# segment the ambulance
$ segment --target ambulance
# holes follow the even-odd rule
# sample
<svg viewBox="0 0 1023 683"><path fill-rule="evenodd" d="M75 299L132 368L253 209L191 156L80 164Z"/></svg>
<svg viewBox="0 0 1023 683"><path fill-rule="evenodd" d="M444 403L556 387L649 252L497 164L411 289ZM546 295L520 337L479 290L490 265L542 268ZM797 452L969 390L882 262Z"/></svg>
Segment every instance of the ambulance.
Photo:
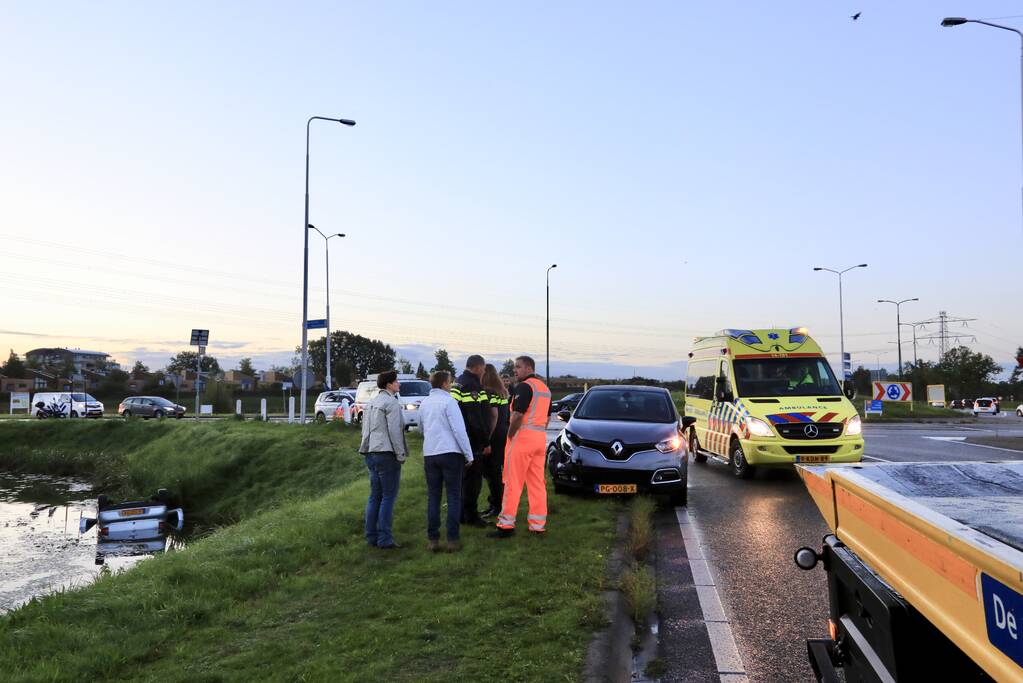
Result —
<svg viewBox="0 0 1023 683"><path fill-rule="evenodd" d="M685 415L696 419L687 435L690 451L698 463L713 457L729 465L736 477L751 479L758 467L783 466L799 463L839 463L860 462L863 452L862 423L851 401L852 391L845 393L817 343L809 335L805 328L749 330L727 329L710 336L696 338L689 356L685 393Z"/></svg>

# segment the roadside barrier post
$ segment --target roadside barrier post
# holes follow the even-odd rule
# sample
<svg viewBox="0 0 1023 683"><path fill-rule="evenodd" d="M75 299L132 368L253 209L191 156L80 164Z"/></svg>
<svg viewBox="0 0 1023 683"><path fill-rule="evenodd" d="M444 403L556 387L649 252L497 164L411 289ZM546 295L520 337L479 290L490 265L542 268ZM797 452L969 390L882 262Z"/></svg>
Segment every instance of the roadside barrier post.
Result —
<svg viewBox="0 0 1023 683"><path fill-rule="evenodd" d="M242 402L239 398L236 401L236 414L241 416L242 412Z"/></svg>
<svg viewBox="0 0 1023 683"><path fill-rule="evenodd" d="M266 398L262 398L261 401L260 411L261 413L261 419L265 422L267 419L267 403Z"/></svg>
<svg viewBox="0 0 1023 683"><path fill-rule="evenodd" d="M294 396L290 396L288 403L288 420L289 424L294 422L295 410L295 400Z"/></svg>

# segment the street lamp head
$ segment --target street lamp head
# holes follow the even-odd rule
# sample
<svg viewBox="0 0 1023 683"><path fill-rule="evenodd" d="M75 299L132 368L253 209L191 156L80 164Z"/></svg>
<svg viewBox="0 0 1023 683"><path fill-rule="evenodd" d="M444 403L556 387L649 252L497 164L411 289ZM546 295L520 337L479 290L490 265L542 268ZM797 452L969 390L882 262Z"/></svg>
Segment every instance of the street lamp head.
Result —
<svg viewBox="0 0 1023 683"><path fill-rule="evenodd" d="M347 126L352 127L356 125L356 121L349 119L337 119L338 122L342 124Z"/></svg>
<svg viewBox="0 0 1023 683"><path fill-rule="evenodd" d="M307 224L307 228L315 230L317 228L312 224Z"/></svg>
<svg viewBox="0 0 1023 683"><path fill-rule="evenodd" d="M911 298L913 299L909 299L908 301L919 301L919 298Z"/></svg>
<svg viewBox="0 0 1023 683"><path fill-rule="evenodd" d="M338 233L333 236L341 237L343 237L342 238L346 236L344 233Z"/></svg>
<svg viewBox="0 0 1023 683"><path fill-rule="evenodd" d="M864 263L856 266L858 268L863 268L868 267L868 264Z"/></svg>
<svg viewBox="0 0 1023 683"><path fill-rule="evenodd" d="M814 267L813 270L816 271L820 271L824 269L820 267L819 267Z"/></svg>
<svg viewBox="0 0 1023 683"><path fill-rule="evenodd" d="M552 268L552 269L557 267L557 264L553 264L549 267L551 268Z"/></svg>
<svg viewBox="0 0 1023 683"><path fill-rule="evenodd" d="M941 25L943 27L951 27L961 25L969 22L969 20L965 18L961 17L947 17L942 20Z"/></svg>

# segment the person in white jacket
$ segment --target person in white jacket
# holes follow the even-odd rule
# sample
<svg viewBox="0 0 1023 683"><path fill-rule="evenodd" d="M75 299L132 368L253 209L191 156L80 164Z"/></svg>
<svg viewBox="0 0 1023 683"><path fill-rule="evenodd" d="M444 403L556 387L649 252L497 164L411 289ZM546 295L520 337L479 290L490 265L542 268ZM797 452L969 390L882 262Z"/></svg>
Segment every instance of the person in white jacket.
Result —
<svg viewBox="0 0 1023 683"><path fill-rule="evenodd" d="M447 514L446 523L447 541L446 548L450 553L460 550L460 529L462 476L465 468L473 464L473 455L465 424L458 403L449 393L452 383L451 374L445 371L436 371L431 376L431 392L421 403L419 409L420 423L423 434L424 467L428 493L427 510L427 550L440 551L440 512L442 488L447 490Z"/></svg>

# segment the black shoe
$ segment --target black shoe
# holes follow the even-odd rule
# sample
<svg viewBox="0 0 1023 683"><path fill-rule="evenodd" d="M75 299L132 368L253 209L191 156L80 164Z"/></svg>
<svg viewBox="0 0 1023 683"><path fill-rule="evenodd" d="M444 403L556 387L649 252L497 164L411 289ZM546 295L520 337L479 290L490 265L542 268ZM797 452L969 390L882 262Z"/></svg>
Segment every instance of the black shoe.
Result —
<svg viewBox="0 0 1023 683"><path fill-rule="evenodd" d="M497 539L508 538L514 535L514 529L497 528L493 531L487 534L487 538L493 538Z"/></svg>
<svg viewBox="0 0 1023 683"><path fill-rule="evenodd" d="M397 550L403 547L396 543L392 543L387 545L378 545L377 547L382 550Z"/></svg>
<svg viewBox="0 0 1023 683"><path fill-rule="evenodd" d="M480 518L484 518L491 517L497 515L500 511L496 509L491 507L479 513Z"/></svg>
<svg viewBox="0 0 1023 683"><path fill-rule="evenodd" d="M478 518L477 519L463 523L463 525L476 528L488 528L490 525L482 519Z"/></svg>

